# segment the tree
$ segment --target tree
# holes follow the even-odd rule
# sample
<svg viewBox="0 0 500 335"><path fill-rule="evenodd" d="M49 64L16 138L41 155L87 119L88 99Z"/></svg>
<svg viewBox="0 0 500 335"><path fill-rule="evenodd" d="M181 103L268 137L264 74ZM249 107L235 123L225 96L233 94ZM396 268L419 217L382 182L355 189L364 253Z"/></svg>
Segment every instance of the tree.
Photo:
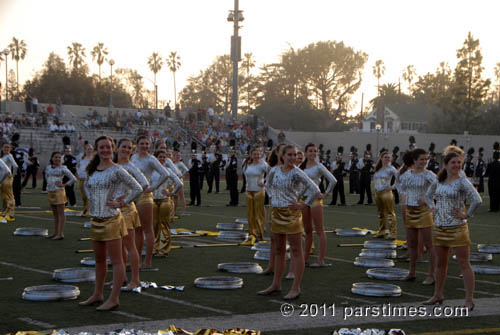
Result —
<svg viewBox="0 0 500 335"><path fill-rule="evenodd" d="M462 130L473 130L476 122L479 116L481 107L487 94L490 84L490 79L483 80L481 76L483 70L479 39L474 39L470 31L461 48L457 50L457 54L458 62L454 72L453 101L453 105L455 110L453 119L456 124Z"/></svg>
<svg viewBox="0 0 500 335"><path fill-rule="evenodd" d="M414 66L412 65L408 65L403 71L403 72L402 76L404 81L408 82L408 90L411 95L411 85L416 75L416 71Z"/></svg>
<svg viewBox="0 0 500 335"><path fill-rule="evenodd" d="M498 98L498 104L500 108L500 62L498 62L495 67L494 70L495 77L498 89L498 95L497 100Z"/></svg>
<svg viewBox="0 0 500 335"><path fill-rule="evenodd" d="M101 81L101 67L102 65L105 61L108 54L108 51L104 44L100 42L98 42L98 44L93 48L91 52L92 60L96 60L97 65L98 63L99 71L99 81Z"/></svg>
<svg viewBox="0 0 500 335"><path fill-rule="evenodd" d="M20 60L24 60L26 56L27 51L27 47L25 41L23 40L19 40L14 37L13 36L12 41L9 45L9 47L12 59L16 61L16 89L18 93L19 91L19 75L18 64Z"/></svg>
<svg viewBox="0 0 500 335"><path fill-rule="evenodd" d="M251 97L250 92L252 83L252 79L250 74L250 70L255 67L255 61L252 53L245 53L241 68L246 70L245 83L245 85L247 89L247 98L246 96L247 104L247 113L249 113L251 109L250 105L251 103Z"/></svg>
<svg viewBox="0 0 500 335"><path fill-rule="evenodd" d="M153 53L148 59L148 64L150 69L154 74L155 97L155 106L156 110L158 108L157 103L157 92L156 75L161 69L163 65L163 61L161 57L158 52L153 52Z"/></svg>
<svg viewBox="0 0 500 335"><path fill-rule="evenodd" d="M86 57L85 50L81 44L77 42L72 42L72 45L67 47L68 57L69 55L70 64L72 67L72 73L77 73L81 71L85 71L84 67L85 63L84 58Z"/></svg>
<svg viewBox="0 0 500 335"><path fill-rule="evenodd" d="M380 93L380 78L384 75L386 68L383 61L381 60L376 60L375 64L373 67L373 74L377 79L377 89L379 95Z"/></svg>
<svg viewBox="0 0 500 335"><path fill-rule="evenodd" d="M180 67L181 66L180 57L177 53L172 51L166 60L166 63L169 68L169 70L173 73L174 89L174 106L177 106L177 102L176 83L176 79L175 75L177 71Z"/></svg>
<svg viewBox="0 0 500 335"><path fill-rule="evenodd" d="M398 84L394 83L387 83L389 84L384 84L380 87L379 96L378 96L370 101L373 107L376 107L378 99L382 99L385 105L396 104L410 104L414 102L414 100L410 95L402 94L398 88Z"/></svg>

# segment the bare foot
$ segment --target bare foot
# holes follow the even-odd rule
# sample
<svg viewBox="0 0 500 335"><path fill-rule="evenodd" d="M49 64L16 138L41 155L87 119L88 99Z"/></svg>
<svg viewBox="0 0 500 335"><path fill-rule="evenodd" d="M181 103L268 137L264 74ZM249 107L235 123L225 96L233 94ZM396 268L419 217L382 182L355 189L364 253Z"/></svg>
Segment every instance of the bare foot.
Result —
<svg viewBox="0 0 500 335"><path fill-rule="evenodd" d="M281 289L272 286L264 290L260 291L257 292L258 295L263 295L265 296L270 295L272 294L281 292Z"/></svg>
<svg viewBox="0 0 500 335"><path fill-rule="evenodd" d="M108 300L103 304L95 309L98 311L110 311L115 310L119 308L119 302L112 302Z"/></svg>
<svg viewBox="0 0 500 335"><path fill-rule="evenodd" d="M291 289L287 295L282 298L286 300L291 300L299 298L301 291L300 290L296 291Z"/></svg>
<svg viewBox="0 0 500 335"><path fill-rule="evenodd" d="M96 297L92 296L86 300L79 303L80 306L86 306L95 305L103 302L103 297Z"/></svg>

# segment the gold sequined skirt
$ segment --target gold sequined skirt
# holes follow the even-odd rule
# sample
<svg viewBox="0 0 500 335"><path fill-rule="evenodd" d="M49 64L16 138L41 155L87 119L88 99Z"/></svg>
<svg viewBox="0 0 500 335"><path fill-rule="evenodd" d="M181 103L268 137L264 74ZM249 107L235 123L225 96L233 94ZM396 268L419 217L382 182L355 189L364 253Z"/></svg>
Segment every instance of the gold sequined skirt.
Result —
<svg viewBox="0 0 500 335"><path fill-rule="evenodd" d="M323 207L323 199L319 198L316 198L310 207L312 208L316 207L320 206L318 207Z"/></svg>
<svg viewBox="0 0 500 335"><path fill-rule="evenodd" d="M154 201L152 192L148 192L150 193L143 193L136 202L137 207L138 206L142 205L147 204L153 205Z"/></svg>
<svg viewBox="0 0 500 335"><path fill-rule="evenodd" d="M455 226L445 226L447 227L439 226L433 226L433 242L434 246L448 247L452 247L469 246L471 243L468 225L466 224Z"/></svg>
<svg viewBox="0 0 500 335"><path fill-rule="evenodd" d="M292 210L287 207L281 208L277 208L273 207L271 210L271 229L273 233L282 234L290 234L303 233L304 229L302 221L302 214L300 210Z"/></svg>
<svg viewBox="0 0 500 335"><path fill-rule="evenodd" d="M121 213L113 217L107 218L91 218L91 231L90 238L95 241L106 241L118 239L122 238L128 234L126 224Z"/></svg>
<svg viewBox="0 0 500 335"><path fill-rule="evenodd" d="M67 202L65 190L63 187L62 189L61 189L54 191L49 191L48 194L48 201L50 205L59 205L64 204Z"/></svg>
<svg viewBox="0 0 500 335"><path fill-rule="evenodd" d="M127 229L133 229L137 228L141 226L139 217L138 212L134 203L133 202L128 205L125 206L120 209L124 220L126 224Z"/></svg>
<svg viewBox="0 0 500 335"><path fill-rule="evenodd" d="M406 222L405 224L406 228L420 229L430 227L432 227L434 224L432 213L427 205L421 206L407 206L406 215Z"/></svg>

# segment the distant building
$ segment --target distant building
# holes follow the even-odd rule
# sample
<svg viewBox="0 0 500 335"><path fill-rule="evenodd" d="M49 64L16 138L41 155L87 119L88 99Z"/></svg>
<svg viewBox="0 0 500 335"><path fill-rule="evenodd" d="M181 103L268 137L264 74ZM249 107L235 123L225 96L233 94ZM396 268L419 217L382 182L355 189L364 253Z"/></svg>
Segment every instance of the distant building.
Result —
<svg viewBox="0 0 500 335"><path fill-rule="evenodd" d="M380 132L389 133L425 133L434 114L440 113L440 109L436 107L431 107L420 104L390 104L388 105L382 105L375 108L364 118L362 130L364 132L373 132L377 131L377 124L380 124ZM378 109L383 109L383 114L378 112Z"/></svg>

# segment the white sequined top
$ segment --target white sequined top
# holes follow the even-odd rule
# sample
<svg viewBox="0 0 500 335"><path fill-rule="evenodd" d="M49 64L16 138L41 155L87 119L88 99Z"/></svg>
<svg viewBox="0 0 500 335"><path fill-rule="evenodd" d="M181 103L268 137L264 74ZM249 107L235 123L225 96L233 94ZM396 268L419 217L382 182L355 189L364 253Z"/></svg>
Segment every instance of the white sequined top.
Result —
<svg viewBox="0 0 500 335"><path fill-rule="evenodd" d="M14 169L13 173L16 173L16 171L18 168L18 166L15 160L12 155L12 154L8 153L10 154L5 155L2 157L1 158L10 170Z"/></svg>
<svg viewBox="0 0 500 335"><path fill-rule="evenodd" d="M400 178L400 187L403 194L404 192L406 199L406 205L415 207L420 206L419 201L425 201L425 195L427 191L431 185L437 182L437 178L435 174L430 171L426 169L419 173L416 173L412 170L407 170Z"/></svg>
<svg viewBox="0 0 500 335"><path fill-rule="evenodd" d="M264 177L266 173L269 173L270 167L266 162L261 160L256 164L248 164L243 172L246 178L246 191L253 192L258 192L263 190L264 188L263 186L259 186L259 184L264 184Z"/></svg>
<svg viewBox="0 0 500 335"><path fill-rule="evenodd" d="M179 171L180 171L180 175L178 175L179 178L183 178L183 177L189 170L185 164L181 161L178 162L174 164L176 165L176 166Z"/></svg>
<svg viewBox="0 0 500 335"><path fill-rule="evenodd" d="M66 183L67 186L72 185L76 181L76 177L72 174L66 166L62 165L54 168L49 164L45 170L45 175L47 182L47 191L56 191L65 188L56 185L56 182L62 182L64 175L69 179Z"/></svg>
<svg viewBox="0 0 500 335"><path fill-rule="evenodd" d="M177 194L177 193L183 185L181 181L173 171L168 168L170 174L166 181L153 191L153 198L156 200L160 200L169 198L163 191L168 189L173 185L175 186L173 191L172 192L172 193ZM154 172L152 176L152 180L154 181L159 178L160 178L160 175L156 172Z"/></svg>
<svg viewBox="0 0 500 335"><path fill-rule="evenodd" d="M0 185L4 180L5 178L9 176L12 176L11 170L9 168L4 162L4 161L0 159Z"/></svg>
<svg viewBox="0 0 500 335"><path fill-rule="evenodd" d="M170 158L167 158L166 161L165 166L169 168L174 173L179 177L181 177L181 173L180 171Z"/></svg>
<svg viewBox="0 0 500 335"><path fill-rule="evenodd" d="M130 190L128 195L124 200L125 204L128 204L139 196L142 191L141 185L128 173L119 165L116 164L102 171L96 170L92 175L87 178L84 184L84 189L89 200L90 216L96 218L107 218L116 216L120 213L119 209L112 208L107 205L108 200L117 199L119 189L123 184Z"/></svg>
<svg viewBox="0 0 500 335"><path fill-rule="evenodd" d="M78 159L77 168L76 166L77 172L78 179L86 179L87 177L87 173L86 169L91 160L90 158L80 158L82 159Z"/></svg>
<svg viewBox="0 0 500 335"><path fill-rule="evenodd" d="M154 189L158 188L168 177L169 173L163 165L158 161L156 157L149 155L147 157L141 158L135 153L131 158L132 163L142 172L150 184L150 187ZM154 171L160 174L161 178L160 178L154 182L152 182L151 178Z"/></svg>
<svg viewBox="0 0 500 335"><path fill-rule="evenodd" d="M383 167L376 172L375 173L373 178L375 190L379 192L383 191L387 189L391 189L391 183L392 177L396 177L398 173L398 171L392 166L390 166L385 168Z"/></svg>
<svg viewBox="0 0 500 335"><path fill-rule="evenodd" d="M463 176L449 183L443 182L439 182L432 185L426 193L426 202L431 209L436 208L436 213L434 219L435 226L454 226L466 224L467 220L463 220L453 217L452 213L454 209L462 211L465 207L464 202L467 199L470 203L466 214L471 217L481 204L482 200L479 194L467 177ZM433 203L435 199L436 204Z"/></svg>
<svg viewBox="0 0 500 335"><path fill-rule="evenodd" d="M336 178L332 175L332 174L323 164L319 163L318 163L311 168L307 168L303 170L306 174L307 176L313 180L315 184L319 186L321 181L321 176L325 177L328 181L328 187L325 191L324 193L329 195L332 191L337 182Z"/></svg>
<svg viewBox="0 0 500 335"><path fill-rule="evenodd" d="M149 183L144 175L133 163L129 161L128 163L121 165L120 166L128 173L138 182L141 187L143 191L149 187ZM120 185L116 195L117 200L118 199L129 194L130 190L127 185L123 184L121 185ZM138 199L136 199L131 200L134 201Z"/></svg>
<svg viewBox="0 0 500 335"><path fill-rule="evenodd" d="M283 208L287 207L293 203L298 202L299 195L303 195L307 197L304 202L307 206L311 206L315 199L320 195L320 191L317 185L299 168L295 167L289 171L284 172L280 166L276 166L270 170L266 184L266 190L272 197L272 206L278 208Z"/></svg>

